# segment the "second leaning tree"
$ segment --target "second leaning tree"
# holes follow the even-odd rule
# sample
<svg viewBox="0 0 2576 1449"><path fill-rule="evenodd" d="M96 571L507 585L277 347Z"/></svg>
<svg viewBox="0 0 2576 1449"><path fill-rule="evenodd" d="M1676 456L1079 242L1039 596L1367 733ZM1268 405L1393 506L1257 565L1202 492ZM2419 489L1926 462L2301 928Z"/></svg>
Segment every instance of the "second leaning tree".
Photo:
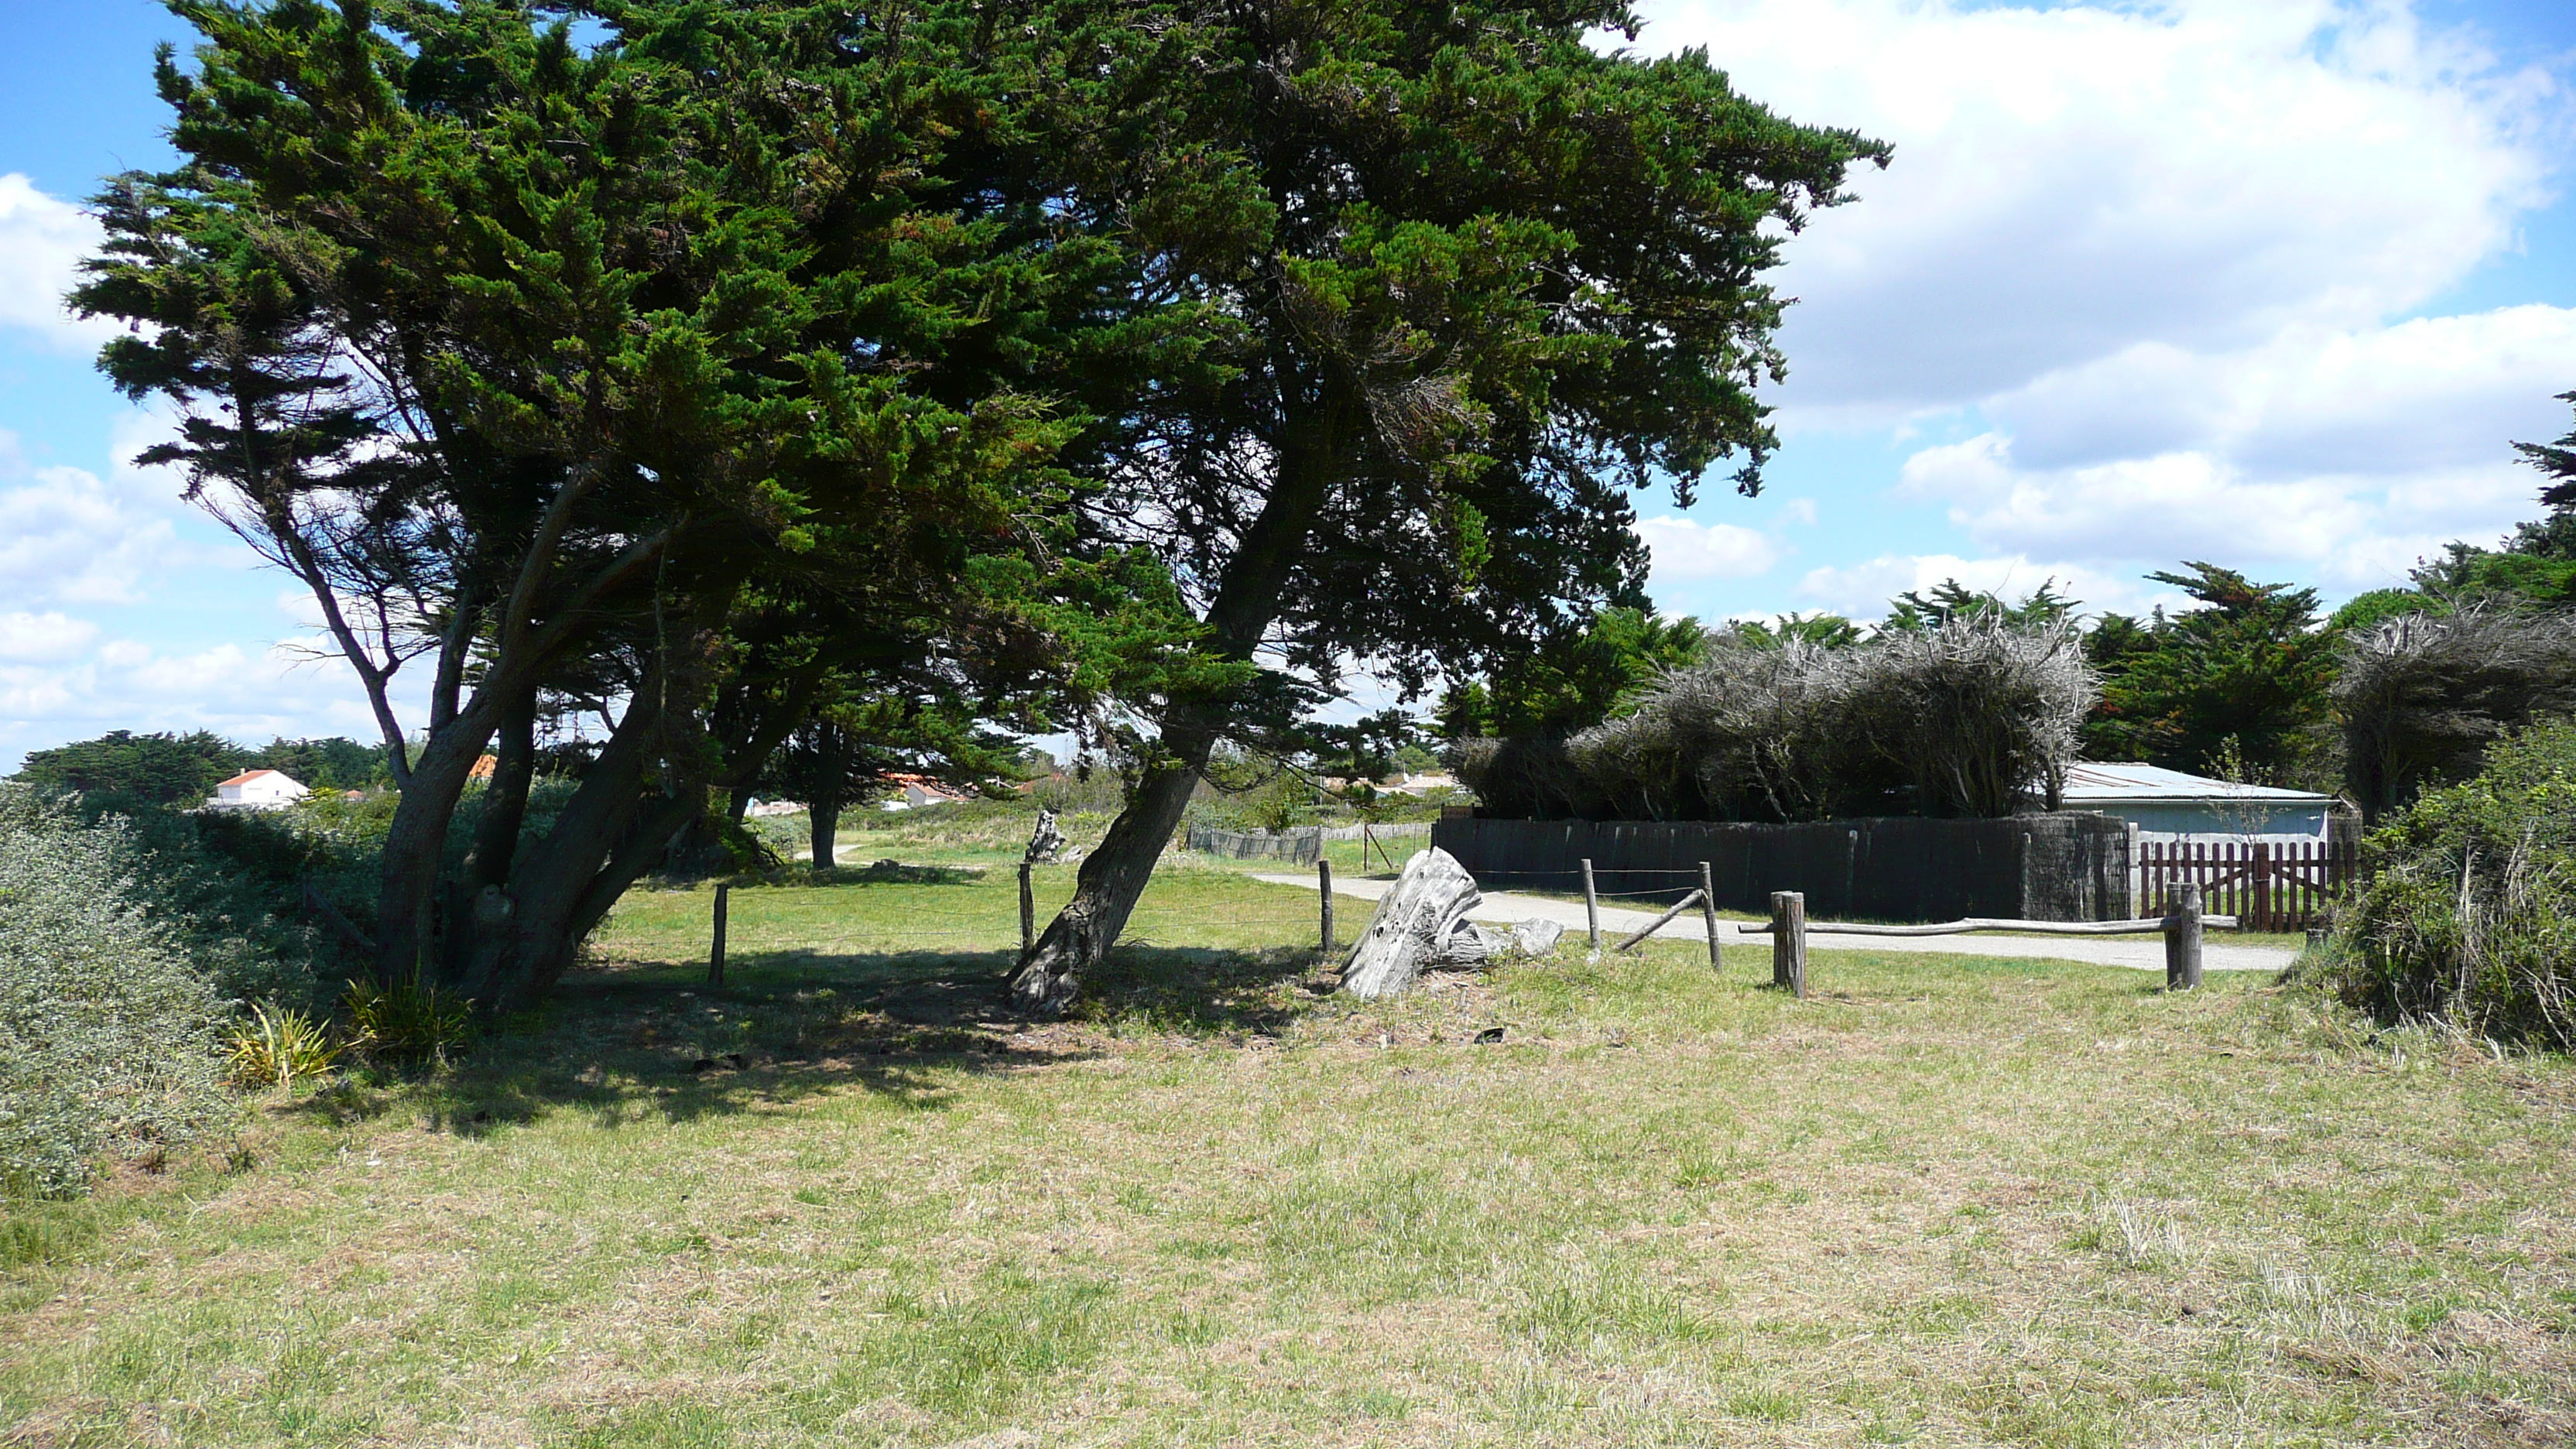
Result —
<svg viewBox="0 0 2576 1449"><path fill-rule="evenodd" d="M1065 907L1012 979L1023 1005L1057 1011L1119 935L1215 746L1275 729L1353 660L1417 687L1433 673L1504 658L1607 603L1643 604L1644 550L1631 531L1630 492L1668 479L1683 498L1721 460L1749 494L1773 438L1754 390L1785 368L1772 339L1785 304L1761 279L1811 210L1837 203L1850 165L1888 160L1888 147L1851 132L1792 124L1738 94L1700 51L1648 61L1595 42L1639 27L1626 6L1510 0L1434 6L1357 0L1335 3L1050 6L1066 209L1114 228L1137 252L1137 294L1205 305L1214 320L1208 365L1177 383L1085 401L1102 422L1062 456L1086 475L1080 535L1095 550L1148 546L1171 565L1203 632L1141 701L1134 789Z"/></svg>

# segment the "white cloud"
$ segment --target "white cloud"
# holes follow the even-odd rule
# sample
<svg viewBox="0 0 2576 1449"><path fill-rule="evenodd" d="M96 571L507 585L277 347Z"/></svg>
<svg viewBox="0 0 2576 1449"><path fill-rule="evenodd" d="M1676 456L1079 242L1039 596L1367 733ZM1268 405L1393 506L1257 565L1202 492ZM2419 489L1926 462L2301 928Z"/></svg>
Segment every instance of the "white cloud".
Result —
<svg viewBox="0 0 2576 1449"><path fill-rule="evenodd" d="M83 652L99 632L96 624L52 611L41 615L22 612L0 613L0 662L51 663L71 659Z"/></svg>
<svg viewBox="0 0 2576 1449"><path fill-rule="evenodd" d="M2025 598L2045 583L2078 600L2086 614L2114 610L2136 613L2178 596L2160 586L2144 585L2127 576L2066 562L2038 563L2025 556L1969 558L1947 553L1918 555L1887 554L1853 565L1820 567L1807 572L1798 589L1806 605L1868 622L1885 616L1889 601L1907 591L1927 591L1949 580L2014 601Z"/></svg>
<svg viewBox="0 0 2576 1449"><path fill-rule="evenodd" d="M1787 430L1873 428L1904 441L1917 423L1970 415L1992 428L1985 436L1914 453L1898 494L1943 503L1983 564L2054 558L2130 572L2194 556L2355 589L2401 580L2407 566L2451 537L2490 541L2533 510L2533 481L2506 444L2563 433L2567 413L2551 396L2576 382L2576 309L2532 304L2464 316L2406 317L2516 242L2519 218L2547 202L2570 130L2568 97L2544 69L2504 69L2457 32L2426 25L2410 0L2158 0L2013 6L1950 0L1672 0L1648 7L1647 47L1703 44L1746 93L1797 119L1856 128L1896 144L1893 168L1854 175L1858 204L1824 214L1788 248L1781 289L1802 298L1782 336L1796 374L1779 396ZM1813 578L1893 578L1911 553Z"/></svg>
<svg viewBox="0 0 2576 1449"><path fill-rule="evenodd" d="M77 262L95 250L101 233L96 222L73 205L39 191L24 174L0 174L0 325L30 329L64 351L91 351L117 328L103 319L77 320L63 308L63 295L78 281Z"/></svg>
<svg viewBox="0 0 2576 1449"><path fill-rule="evenodd" d="M0 606L138 602L148 576L171 565L183 552L171 519L172 507L160 494L166 485L146 471L119 466L112 483L78 467L28 465L13 434L0 429Z"/></svg>
<svg viewBox="0 0 2576 1449"><path fill-rule="evenodd" d="M1666 586L1681 581L1755 577L1768 571L1784 551L1778 541L1767 534L1732 524L1705 524L1676 515L1638 521L1633 530L1647 542L1652 558L1652 577Z"/></svg>
<svg viewBox="0 0 2576 1449"><path fill-rule="evenodd" d="M22 752L119 728L143 731L210 729L233 739L257 744L277 735L345 734L371 740L376 731L353 677L335 661L318 661L290 642L262 647L228 643L191 651L164 652L132 639L112 640L89 653L30 663L0 663L0 774L12 770ZM75 632L87 626L68 619Z"/></svg>
<svg viewBox="0 0 2576 1449"><path fill-rule="evenodd" d="M2503 469L2513 462L2507 439L2554 437L2565 429L2566 407L2551 396L2576 380L2576 309L2528 304L2471 315L2411 319L2394 325L2330 329L2294 326L2240 350L2200 353L2144 342L2081 367L2060 370L1985 402L1983 411L2011 430L2018 455L2033 466L2056 467L2184 449L2204 449L2262 477L2331 475L2389 478L2486 462Z"/></svg>
<svg viewBox="0 0 2576 1449"><path fill-rule="evenodd" d="M2543 200L2548 165L2536 140L2554 89L2544 72L2497 73L2482 55L2419 23L2403 3L2342 6L2327 0L2206 0L2143 6L1965 7L1941 0L1673 0L1650 7L1643 45L1660 50L1702 43L1748 94L1800 120L1852 127L1895 144L1893 167L1853 177L1859 204L1823 215L1789 250L1782 288L1802 299L1783 334L1797 373L1785 395L1794 413L1861 412L1887 422L1911 409L1960 405L2149 342L2196 350L2253 345L2288 327L2370 324L2420 304L2513 240L2515 216Z"/></svg>

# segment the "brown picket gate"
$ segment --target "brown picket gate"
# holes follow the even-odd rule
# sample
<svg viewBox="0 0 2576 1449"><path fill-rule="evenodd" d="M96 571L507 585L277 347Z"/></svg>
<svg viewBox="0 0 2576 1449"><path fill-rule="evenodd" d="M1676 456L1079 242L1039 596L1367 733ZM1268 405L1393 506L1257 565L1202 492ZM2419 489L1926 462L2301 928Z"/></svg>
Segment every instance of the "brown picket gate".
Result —
<svg viewBox="0 0 2576 1449"><path fill-rule="evenodd" d="M2148 914L2162 914L2172 886L2187 882L2200 885L2206 913L2238 916L2241 930L2292 932L2322 925L2328 905L2358 873L2357 850L2350 840L2309 842L2140 842L2141 887Z"/></svg>

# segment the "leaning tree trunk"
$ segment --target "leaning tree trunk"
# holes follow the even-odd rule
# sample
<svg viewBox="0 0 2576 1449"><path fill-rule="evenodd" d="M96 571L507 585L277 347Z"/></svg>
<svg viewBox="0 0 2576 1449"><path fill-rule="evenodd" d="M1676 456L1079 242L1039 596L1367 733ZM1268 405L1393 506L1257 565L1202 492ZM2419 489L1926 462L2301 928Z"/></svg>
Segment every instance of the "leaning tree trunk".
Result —
<svg viewBox="0 0 2576 1449"><path fill-rule="evenodd" d="M1180 821L1212 751L1215 737L1210 730L1166 731L1165 756L1144 780L1098 846L1081 862L1075 896L1052 921L1009 981L1011 994L1023 1008L1046 1014L1060 1013L1079 990L1083 973L1098 964L1118 938Z"/></svg>
<svg viewBox="0 0 2576 1449"><path fill-rule="evenodd" d="M1009 981L1012 996L1023 1008L1051 1015L1062 1012L1078 991L1082 974L1099 963L1117 939L1179 822L1221 732L1222 705L1177 703L1166 717L1157 764L1080 868L1076 894L1023 959ZM1250 659L1277 615L1284 590L1306 550L1313 523L1348 460L1349 428L1365 413L1346 403L1306 413L1292 429L1271 494L1256 522L1245 532L1206 616L1213 651L1222 658Z"/></svg>

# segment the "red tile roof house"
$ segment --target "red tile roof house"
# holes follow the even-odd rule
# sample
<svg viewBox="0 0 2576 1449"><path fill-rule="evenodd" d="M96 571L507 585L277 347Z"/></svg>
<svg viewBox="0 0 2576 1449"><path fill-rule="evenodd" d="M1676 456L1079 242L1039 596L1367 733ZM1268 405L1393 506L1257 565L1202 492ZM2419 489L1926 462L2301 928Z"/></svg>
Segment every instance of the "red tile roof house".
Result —
<svg viewBox="0 0 2576 1449"><path fill-rule="evenodd" d="M919 775L899 774L886 777L889 783L896 787L896 793L882 804L882 809L890 811L907 809L930 804L960 802L971 798L968 794L950 789Z"/></svg>
<svg viewBox="0 0 2576 1449"><path fill-rule="evenodd" d="M223 809L274 809L283 808L309 793L306 786L279 771L255 768L218 783L216 795L207 801L208 807Z"/></svg>

